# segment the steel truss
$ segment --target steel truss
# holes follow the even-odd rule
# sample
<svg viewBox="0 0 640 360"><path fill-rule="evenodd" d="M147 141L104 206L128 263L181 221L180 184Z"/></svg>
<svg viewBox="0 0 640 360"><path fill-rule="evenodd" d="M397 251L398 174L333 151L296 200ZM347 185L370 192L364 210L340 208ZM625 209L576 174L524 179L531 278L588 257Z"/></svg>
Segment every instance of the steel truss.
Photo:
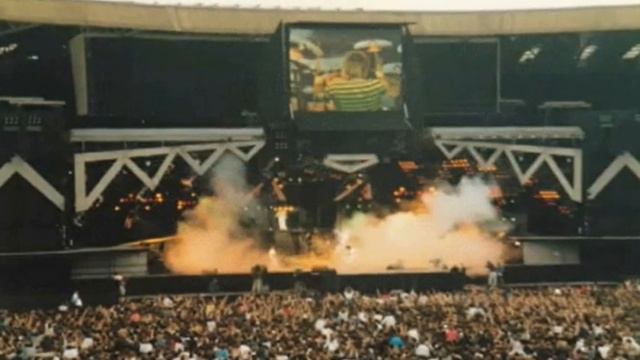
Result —
<svg viewBox="0 0 640 360"><path fill-rule="evenodd" d="M177 132L152 129L133 131L126 129L88 129L72 131L72 142L120 142L181 142L189 144L148 148L78 153L74 155L75 212L86 211L103 193L121 170L128 169L149 189L155 189L176 157L180 157L199 175L205 174L225 152L234 154L244 161L249 161L265 144L263 129L221 129L181 129ZM545 129L487 128L476 128L472 131L464 128L433 128L432 132L435 143L447 159L452 159L466 150L481 167L492 167L500 157L506 157L520 183L524 184L531 179L544 164L548 166L564 190L573 201L583 202L583 151L578 148L512 144L474 140L490 138L504 140L549 138L579 140L585 135L576 129ZM16 155L0 167L0 189L14 175L21 176L60 210L64 210L66 205L64 196L20 156ZM640 180L640 161L628 151L615 158L586 191L588 200L594 200L626 167ZM374 154L328 154L322 164L332 169L347 173L354 173L379 163L378 157ZM89 164L103 161L112 161L111 165L92 189L87 189L86 169ZM152 174L148 174L135 163L133 159L163 156L162 165ZM568 177L562 172L554 156L569 157L573 162L572 176ZM516 159L519 153L538 154L529 168L523 169ZM192 152L208 152L206 159L202 162L193 157ZM481 149L492 149L489 156L482 155ZM208 138L208 142L196 144L192 142L204 142Z"/></svg>
<svg viewBox="0 0 640 360"><path fill-rule="evenodd" d="M505 140L509 141L540 139L571 140L584 140L585 133L578 127L487 127L467 128L444 127L429 129L428 135L432 137L436 145L449 160L466 150L473 157L479 166L484 167L493 166L502 155L506 156L520 183L524 184L546 163L567 194L576 202L583 202L582 188L583 168L583 152L580 148L525 145L477 141L481 140ZM620 174L623 169L628 168L640 181L640 161L628 151L616 156L612 161L595 180L585 193L588 200L593 200ZM573 174L571 182L559 168L554 156L570 157L573 161ZM528 169L523 170L516 160L515 153L534 153L539 155ZM494 149L488 159L482 156L478 149Z"/></svg>
<svg viewBox="0 0 640 360"><path fill-rule="evenodd" d="M351 174L363 170L376 164L379 162L378 156L374 154L329 154L324 158L323 163L326 167L342 172Z"/></svg>
<svg viewBox="0 0 640 360"><path fill-rule="evenodd" d="M468 151L480 167L487 167L494 166L497 160L503 155L507 158L521 185L529 181L534 174L546 163L565 191L573 201L582 202L582 189L583 155L581 149L575 148L554 147L473 141L461 141L435 140L436 146L440 149L447 159L452 159L464 150ZM568 157L572 159L573 167L573 175L570 181L557 164L554 156ZM523 169L516 159L518 153L538 154L535 160L527 169ZM492 149L493 151L488 158L483 157L478 149Z"/></svg>
<svg viewBox="0 0 640 360"><path fill-rule="evenodd" d="M63 211L65 207L65 201L64 196L43 177L30 165L19 156L17 154L0 168L0 188L6 184L13 175L17 175L23 178L58 208Z"/></svg>
<svg viewBox="0 0 640 360"><path fill-rule="evenodd" d="M230 152L246 162L250 160L265 144L264 140L253 140L249 141L233 141L216 143L200 144L126 150L92 152L75 154L74 159L75 193L75 208L76 212L86 211L104 192L109 185L124 167L128 169L149 189L153 190L157 187L176 157L180 157L200 176L204 175L220 158L226 152ZM87 182L86 169L88 164L102 161L114 161L92 189L87 189ZM132 159L138 158L153 157L164 156L162 163L155 173L150 175L139 167ZM209 151L205 160L201 162L192 156L191 153Z"/></svg>
<svg viewBox="0 0 640 360"><path fill-rule="evenodd" d="M591 186L587 190L587 198L591 200L595 199L613 179L617 177L624 168L628 168L640 181L640 161L629 152L625 152L615 158L605 170L599 175Z"/></svg>

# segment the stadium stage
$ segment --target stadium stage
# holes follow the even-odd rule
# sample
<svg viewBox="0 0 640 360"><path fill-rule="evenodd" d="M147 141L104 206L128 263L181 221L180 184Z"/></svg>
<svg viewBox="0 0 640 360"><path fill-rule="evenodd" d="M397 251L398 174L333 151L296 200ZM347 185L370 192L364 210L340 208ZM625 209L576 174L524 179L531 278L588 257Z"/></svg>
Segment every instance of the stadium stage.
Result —
<svg viewBox="0 0 640 360"><path fill-rule="evenodd" d="M10 308L30 305L55 306L65 301L74 290L79 290L87 304L109 303L117 300L117 284L112 277L116 274L123 274L127 279L127 296L151 296L161 294L233 294L251 291L253 277L251 273L226 273L195 275L178 275L170 273L161 262L162 244L171 238L157 238L112 247L72 249L57 251L14 253L0 253L0 308ZM482 277L472 279L461 273L418 268L419 269L388 270L371 273L339 273L330 269L309 271L269 272L263 276L265 284L275 291L293 289L296 283L303 284L306 288L321 292L335 292L350 287L364 293L387 292L392 290L421 291L435 290L444 291L456 291L471 283L485 283ZM624 280L624 275L638 274L631 270L590 261L576 264L535 265L531 264L512 265L505 267L503 279L505 284L528 284L554 282L558 283L618 281Z"/></svg>

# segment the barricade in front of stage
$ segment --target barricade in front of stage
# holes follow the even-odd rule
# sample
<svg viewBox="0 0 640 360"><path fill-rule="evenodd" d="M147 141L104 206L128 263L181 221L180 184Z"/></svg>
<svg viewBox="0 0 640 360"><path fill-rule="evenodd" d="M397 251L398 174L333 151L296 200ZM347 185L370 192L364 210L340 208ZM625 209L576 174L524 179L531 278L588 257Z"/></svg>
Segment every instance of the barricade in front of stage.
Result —
<svg viewBox="0 0 640 360"><path fill-rule="evenodd" d="M341 291L348 287L364 293L388 292L393 290L418 291L436 290L441 291L452 291L461 290L467 281L467 277L460 273L438 272L388 272L373 274L338 274L334 271L301 272L300 273L290 272L269 273L264 276L264 280L271 290L286 290L293 289L296 282L301 282L305 288L323 293ZM219 274L194 276L167 275L136 277L129 278L127 282L127 295L134 296L140 296L164 294L174 294L239 293L251 291L253 279L251 274ZM102 303L108 298L115 302L117 291L117 283L111 279L83 279L74 281L75 289L82 293L86 303Z"/></svg>
<svg viewBox="0 0 640 360"><path fill-rule="evenodd" d="M620 282L625 278L625 274L616 269L601 267L587 266L579 264L571 264L567 265L513 265L505 267L504 276L504 281L508 284L537 283L554 283L591 282L593 283L602 282Z"/></svg>

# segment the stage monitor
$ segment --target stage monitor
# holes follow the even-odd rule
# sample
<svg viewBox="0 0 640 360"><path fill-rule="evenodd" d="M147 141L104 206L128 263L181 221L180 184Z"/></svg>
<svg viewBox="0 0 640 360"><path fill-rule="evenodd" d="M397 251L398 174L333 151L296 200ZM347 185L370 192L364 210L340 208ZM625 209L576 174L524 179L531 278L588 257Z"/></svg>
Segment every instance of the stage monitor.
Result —
<svg viewBox="0 0 640 360"><path fill-rule="evenodd" d="M289 75L289 107L293 118L302 130L391 130L406 128L403 94L403 27L399 25L376 25L362 26L344 25L292 24L287 27L287 40Z"/></svg>

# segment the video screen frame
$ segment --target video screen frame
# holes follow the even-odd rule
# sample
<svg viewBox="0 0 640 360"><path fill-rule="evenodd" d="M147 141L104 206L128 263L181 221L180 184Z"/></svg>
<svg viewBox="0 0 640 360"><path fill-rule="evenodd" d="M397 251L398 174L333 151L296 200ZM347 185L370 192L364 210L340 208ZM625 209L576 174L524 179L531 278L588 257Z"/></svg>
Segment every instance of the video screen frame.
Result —
<svg viewBox="0 0 640 360"><path fill-rule="evenodd" d="M291 117L295 119L306 118L322 119L334 115L341 118L358 114L394 114L398 115L404 113L406 98L406 73L404 68L405 60L405 54L402 50L405 45L406 29L406 24L366 24L314 23L288 23L284 25L283 40L283 47L285 87L286 93L285 98ZM326 102L318 107L307 110L301 109L301 104L293 105L295 86L292 76L292 63L291 59L292 43L292 32L305 30L322 32L341 31L348 31L353 30L361 32L388 32L397 38L398 44L391 44L391 46L399 48L396 61L383 71L390 72L395 71L394 77L396 94L394 106L390 106L385 109L373 110L368 109L347 111L338 109L323 108L329 100L324 97L320 102ZM381 46L390 46L388 43ZM396 129L396 126L389 126Z"/></svg>

